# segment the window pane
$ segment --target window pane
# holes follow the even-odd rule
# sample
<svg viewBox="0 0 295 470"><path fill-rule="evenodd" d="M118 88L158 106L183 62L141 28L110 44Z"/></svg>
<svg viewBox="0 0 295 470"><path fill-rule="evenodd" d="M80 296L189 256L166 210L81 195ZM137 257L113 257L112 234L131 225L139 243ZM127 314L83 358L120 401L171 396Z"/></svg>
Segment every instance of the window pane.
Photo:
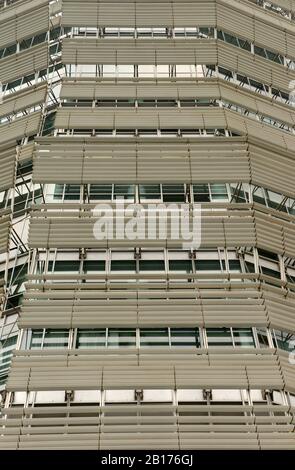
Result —
<svg viewBox="0 0 295 470"><path fill-rule="evenodd" d="M247 41L240 39L237 41L239 42L239 46L243 49L248 50L246 51L251 51L251 44Z"/></svg>
<svg viewBox="0 0 295 470"><path fill-rule="evenodd" d="M136 330L134 329L128 329L123 328L119 329L112 328L108 330L108 337L107 341L108 347L112 347L116 348L121 347L135 347L136 345Z"/></svg>
<svg viewBox="0 0 295 470"><path fill-rule="evenodd" d="M290 352L294 351L295 347L295 335L290 334L292 333L283 332L276 330L275 329L274 334L278 348Z"/></svg>
<svg viewBox="0 0 295 470"><path fill-rule="evenodd" d="M206 329L207 334L208 346L232 346L232 340L231 333L229 328L207 328L207 331Z"/></svg>
<svg viewBox="0 0 295 470"><path fill-rule="evenodd" d="M238 42L237 38L227 33L223 32L224 37L226 42L227 42L236 46L238 46Z"/></svg>
<svg viewBox="0 0 295 470"><path fill-rule="evenodd" d="M219 260L195 260L196 270L203 271L221 271L221 268Z"/></svg>
<svg viewBox="0 0 295 470"><path fill-rule="evenodd" d="M210 184L211 193L212 197L212 201L219 200L224 200L228 201L228 197L226 185L224 184Z"/></svg>
<svg viewBox="0 0 295 470"><path fill-rule="evenodd" d="M261 267L261 270L263 274L280 279L281 277L281 275L279 271L276 271L272 269L265 267Z"/></svg>
<svg viewBox="0 0 295 470"><path fill-rule="evenodd" d="M28 265L26 264L22 264L9 269L8 272L8 282L11 286L14 285L18 285L23 283L26 279L26 277L28 269Z"/></svg>
<svg viewBox="0 0 295 470"><path fill-rule="evenodd" d="M176 328L171 328L170 332L171 336L171 346L192 347L200 347L199 330L195 328L196 329Z"/></svg>
<svg viewBox="0 0 295 470"><path fill-rule="evenodd" d="M44 340L43 347L46 348L53 348L62 349L67 348L68 344L69 332L68 330L46 330Z"/></svg>
<svg viewBox="0 0 295 470"><path fill-rule="evenodd" d="M264 49L265 48L257 47L259 46L254 46L254 53L263 57L266 57L266 53Z"/></svg>
<svg viewBox="0 0 295 470"><path fill-rule="evenodd" d="M283 197L282 195L269 190L265 189L266 197L267 202L269 207L275 208L276 210L279 205L281 208L281 210L285 207L282 205L281 204L284 199L284 195Z"/></svg>
<svg viewBox="0 0 295 470"><path fill-rule="evenodd" d="M278 255L275 253L270 252L265 250L259 249L258 248L258 253L260 257L262 257L266 259L269 259L277 262L278 260Z"/></svg>
<svg viewBox="0 0 295 470"><path fill-rule="evenodd" d="M192 271L192 262L189 260L169 260L169 270L172 271L176 271L186 273L191 273Z"/></svg>
<svg viewBox="0 0 295 470"><path fill-rule="evenodd" d="M161 197L160 185L139 185L139 193L141 200L158 199L162 198Z"/></svg>
<svg viewBox="0 0 295 470"><path fill-rule="evenodd" d="M254 264L247 261L245 263L245 269L247 273L255 273L255 268Z"/></svg>
<svg viewBox="0 0 295 470"><path fill-rule="evenodd" d="M57 272L79 272L80 265L80 261L73 261L69 260L67 261L55 261L55 263L52 262L54 261L49 261L48 266L48 271Z"/></svg>
<svg viewBox="0 0 295 470"><path fill-rule="evenodd" d="M8 368L9 368L14 349L17 341L17 336L15 335L13 336L7 337L4 339L0 340L0 385L1 383L1 379L4 383L4 378L6 378Z"/></svg>
<svg viewBox="0 0 295 470"><path fill-rule="evenodd" d="M238 260L229 260L229 267L230 271L235 272L241 272L241 270L240 261Z"/></svg>
<svg viewBox="0 0 295 470"><path fill-rule="evenodd" d="M54 190L54 199L62 199L63 193L63 189L64 185L62 184L56 184Z"/></svg>
<svg viewBox="0 0 295 470"><path fill-rule="evenodd" d="M248 193L242 189L241 189L239 185L238 184L238 188L235 184L230 186L230 190L232 199L233 202L240 203L247 202L249 199Z"/></svg>
<svg viewBox="0 0 295 470"><path fill-rule="evenodd" d="M33 46L41 43L45 41L47 34L46 32L35 36L34 37L32 44Z"/></svg>
<svg viewBox="0 0 295 470"><path fill-rule="evenodd" d="M164 271L165 269L165 265L163 260L140 260L139 263L139 267L140 271Z"/></svg>
<svg viewBox="0 0 295 470"><path fill-rule="evenodd" d="M265 328L256 328L257 334L259 345L261 348L265 348L269 346L269 343L266 330Z"/></svg>
<svg viewBox="0 0 295 470"><path fill-rule="evenodd" d="M84 261L83 267L85 272L104 271L105 269L105 261L101 260L87 260L89 261Z"/></svg>
<svg viewBox="0 0 295 470"><path fill-rule="evenodd" d="M143 347L169 346L168 329L169 328L165 328L161 329L141 329L140 332L140 346Z"/></svg>
<svg viewBox="0 0 295 470"><path fill-rule="evenodd" d="M185 202L185 194L184 185L164 185L162 186L163 196L163 201L166 202Z"/></svg>
<svg viewBox="0 0 295 470"><path fill-rule="evenodd" d="M65 194L64 199L67 200L79 200L80 198L80 186L78 185L65 185Z"/></svg>
<svg viewBox="0 0 295 470"><path fill-rule="evenodd" d="M93 329L87 330L79 329L77 333L77 337L76 348L86 349L90 348L105 347L106 345L106 329Z"/></svg>
<svg viewBox="0 0 295 470"><path fill-rule="evenodd" d="M136 270L136 261L134 260L114 260L112 261L111 262L111 270L114 271L131 271L135 272Z"/></svg>
<svg viewBox="0 0 295 470"><path fill-rule="evenodd" d="M254 341L252 330L251 328L233 328L233 330L234 342L235 346L244 347L253 347L255 346Z"/></svg>
<svg viewBox="0 0 295 470"><path fill-rule="evenodd" d="M94 184L90 185L90 199L99 200L111 200L112 196L112 186L111 184L107 185L101 185Z"/></svg>
<svg viewBox="0 0 295 470"><path fill-rule="evenodd" d="M32 333L30 347L30 349L41 348L42 338L43 334L43 330L33 330Z"/></svg>
<svg viewBox="0 0 295 470"><path fill-rule="evenodd" d="M210 197L208 184L201 184L197 185L193 185L194 199L195 201L200 202L210 202Z"/></svg>
<svg viewBox="0 0 295 470"><path fill-rule="evenodd" d="M256 188L254 192L253 190L253 201L261 204L266 205L266 203L263 191L261 188Z"/></svg>
<svg viewBox="0 0 295 470"><path fill-rule="evenodd" d="M134 199L134 185L114 185L114 198L133 199Z"/></svg>

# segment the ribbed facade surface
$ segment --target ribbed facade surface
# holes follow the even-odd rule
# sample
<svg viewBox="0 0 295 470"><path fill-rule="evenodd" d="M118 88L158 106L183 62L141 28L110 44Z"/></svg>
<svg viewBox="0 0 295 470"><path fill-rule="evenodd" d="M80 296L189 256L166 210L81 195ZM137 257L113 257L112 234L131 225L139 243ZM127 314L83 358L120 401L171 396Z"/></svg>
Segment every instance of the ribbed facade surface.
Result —
<svg viewBox="0 0 295 470"><path fill-rule="evenodd" d="M2 84L0 107L0 393L0 449L175 449L295 449L295 0L270 0L0 0L0 80ZM170 204L186 204L191 218L196 206L201 208L201 246L187 249L184 238L175 239L168 230L165 237L113 238L97 239L93 231L97 218L93 209L99 204L108 204L116 214L118 203L162 204L162 214L168 214Z"/></svg>

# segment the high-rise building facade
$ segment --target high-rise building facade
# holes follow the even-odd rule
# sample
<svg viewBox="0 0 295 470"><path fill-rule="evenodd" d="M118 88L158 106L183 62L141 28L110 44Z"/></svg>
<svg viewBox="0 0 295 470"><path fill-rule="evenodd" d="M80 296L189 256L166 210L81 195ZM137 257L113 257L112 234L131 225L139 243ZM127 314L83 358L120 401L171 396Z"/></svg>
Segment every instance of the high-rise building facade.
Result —
<svg viewBox="0 0 295 470"><path fill-rule="evenodd" d="M0 272L1 306L0 329L0 449L295 449L295 0L44 0L0 0L0 80L2 84L0 111ZM141 236L96 237L97 207L108 207L116 218L123 205L134 203L150 211L150 205L162 204L158 222L166 217L170 205L188 208L189 220L198 206L201 220L199 246L187 247L182 236L151 237L145 226Z"/></svg>

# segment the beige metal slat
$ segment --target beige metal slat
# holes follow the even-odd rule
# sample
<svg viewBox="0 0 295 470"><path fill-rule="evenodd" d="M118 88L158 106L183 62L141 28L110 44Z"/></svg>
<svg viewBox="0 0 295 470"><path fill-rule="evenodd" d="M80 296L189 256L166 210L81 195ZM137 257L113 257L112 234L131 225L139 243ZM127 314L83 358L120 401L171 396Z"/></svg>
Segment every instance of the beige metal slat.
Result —
<svg viewBox="0 0 295 470"><path fill-rule="evenodd" d="M12 187L13 187L14 183L15 174L16 154L16 147L15 142L11 142L4 145L0 145L0 163L1 167L0 180L0 192Z"/></svg>
<svg viewBox="0 0 295 470"><path fill-rule="evenodd" d="M270 189L276 192L281 192L292 197L294 195L295 175L295 162L293 159L268 150L259 146L250 144L249 147L249 151L252 173L252 179L253 183Z"/></svg>
<svg viewBox="0 0 295 470"><path fill-rule="evenodd" d="M153 39L148 40L144 39L136 40L114 39L104 40L87 38L82 41L78 39L64 39L63 44L63 53L62 55L64 64L94 64L98 63L105 64L139 64L143 65L150 64L160 64L164 65L173 63L178 64L216 64L217 60L217 54L216 41L208 39L194 40L176 39L172 41L155 40Z"/></svg>
<svg viewBox="0 0 295 470"><path fill-rule="evenodd" d="M74 140L51 139L47 141L41 140L37 147L36 157L34 163L33 177L36 182L89 183L101 181L106 182L135 182L152 183L192 181L196 183L210 181L215 182L250 181L250 177L246 146L242 143L235 144L233 140L229 143L225 140L199 140L194 142L182 143L176 140L161 143L151 140L149 144L136 143L132 141L128 144L123 141L98 144L88 141L83 144Z"/></svg>
<svg viewBox="0 0 295 470"><path fill-rule="evenodd" d="M185 108L181 109L174 108L148 109L144 108L132 109L125 109L119 108L115 110L104 108L89 109L81 108L60 108L57 112L55 123L56 128L63 128L67 129L80 127L85 128L94 128L109 129L114 127L119 129L142 128L150 128L154 129L161 128L226 128L226 123L224 110L220 109L209 108L205 110L196 108L194 109Z"/></svg>
<svg viewBox="0 0 295 470"><path fill-rule="evenodd" d="M14 80L47 68L48 66L48 44L44 43L33 47L18 54L15 54L6 58L0 60L0 79L3 84L8 83Z"/></svg>
<svg viewBox="0 0 295 470"><path fill-rule="evenodd" d="M132 80L129 82L119 80L115 83L111 83L107 80L76 80L66 79L62 81L61 98L71 98L100 99L104 98L119 99L140 99L167 98L171 99L190 98L219 98L220 94L217 80L195 81L195 80L184 82L180 80L172 81L167 80L157 81L152 80L136 82Z"/></svg>
<svg viewBox="0 0 295 470"><path fill-rule="evenodd" d="M7 216L7 211L0 211L0 223L1 221L0 230L0 253L4 253L8 251L9 243L9 239L11 223L10 217L9 213Z"/></svg>
<svg viewBox="0 0 295 470"><path fill-rule="evenodd" d="M0 44L0 48L3 48L27 38L30 38L37 35L42 32L46 32L49 28L49 15L48 2L43 2L43 5L37 5L40 3L33 0L27 9L22 11L19 9L11 9L7 12L1 12L0 25L1 33Z"/></svg>
<svg viewBox="0 0 295 470"><path fill-rule="evenodd" d="M8 98L4 98L3 102L0 106L0 118L32 107L35 105L43 103L45 99L47 88L47 86L42 84L41 86L39 85L30 87L24 91L19 92L8 96Z"/></svg>
<svg viewBox="0 0 295 470"><path fill-rule="evenodd" d="M249 40L249 41L253 41L255 36L254 33L254 29L253 18L248 13L250 9L246 10L246 14L240 12L240 6L237 1L234 5L230 4L226 5L222 2L216 1L217 19L217 25L218 29L231 33L239 37L245 38Z"/></svg>
<svg viewBox="0 0 295 470"><path fill-rule="evenodd" d="M21 163L28 160L32 160L33 156L34 146L34 142L30 142L27 144L23 145L19 147L18 160Z"/></svg>
<svg viewBox="0 0 295 470"><path fill-rule="evenodd" d="M75 0L66 0L63 4L63 23L67 26L83 26L104 27L113 26L146 27L177 26L181 27L190 26L195 26L197 17L198 26L207 26L215 23L216 18L214 1L207 2L201 1L195 2L183 1L171 3L166 1L142 2L132 3L134 2L99 2L87 1L83 3L83 7Z"/></svg>
<svg viewBox="0 0 295 470"><path fill-rule="evenodd" d="M257 80L264 84L271 85L275 88L289 92L289 85L290 81L295 79L295 75L294 71L289 70L280 65L253 54L247 51L241 50L234 46L232 46L221 41L218 41L218 65L239 73L243 75Z"/></svg>
<svg viewBox="0 0 295 470"><path fill-rule="evenodd" d="M25 117L21 117L14 120L7 124L2 124L0 127L0 144L9 141L13 139L17 140L25 136L30 136L35 134L38 132L41 120L41 111L37 111Z"/></svg>
<svg viewBox="0 0 295 470"><path fill-rule="evenodd" d="M212 79L182 82L181 80L170 81L166 80L155 82L151 80L138 84L130 79L130 82L119 80L114 83L110 83L109 80L102 79L98 80L82 79L65 79L62 84L61 95L62 98L99 99L107 98L114 99L145 99L164 98L171 99L200 98L221 99L231 103L237 104L248 109L273 118L293 126L295 122L295 119L290 107L277 103L266 97L262 97L255 93L241 89L235 85L231 84L225 84L223 81Z"/></svg>

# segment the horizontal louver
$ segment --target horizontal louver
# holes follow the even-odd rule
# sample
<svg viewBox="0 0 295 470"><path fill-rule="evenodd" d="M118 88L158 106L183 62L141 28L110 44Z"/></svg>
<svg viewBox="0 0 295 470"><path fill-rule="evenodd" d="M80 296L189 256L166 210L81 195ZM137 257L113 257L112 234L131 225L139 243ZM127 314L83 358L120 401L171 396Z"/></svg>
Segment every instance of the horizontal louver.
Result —
<svg viewBox="0 0 295 470"><path fill-rule="evenodd" d="M41 118L41 112L36 112L24 117L18 118L14 120L7 124L0 125L0 144L15 139L15 140L20 139L26 136L30 136L36 134L39 129Z"/></svg>
<svg viewBox="0 0 295 470"><path fill-rule="evenodd" d="M67 0L63 2L63 24L67 26L92 26L97 27L120 26L154 27L169 26L181 27L190 26L207 26L216 23L216 10L214 1L179 1L173 2L163 1L127 2L86 1L82 4L74 0Z"/></svg>
<svg viewBox="0 0 295 470"><path fill-rule="evenodd" d="M0 39L0 48L3 48L11 44L18 42L23 39L30 38L42 32L46 32L49 27L49 18L48 1L44 2L41 6L39 1L31 1L28 8L17 8L8 10L8 12L1 12L0 23L1 36Z"/></svg>
<svg viewBox="0 0 295 470"><path fill-rule="evenodd" d="M270 85L281 90L286 90L289 94L289 85L290 81L295 79L295 72L287 69L276 63L270 61L246 51L237 48L228 44L219 41L217 42L218 52L218 65L220 66L236 72L250 78L255 79L264 84Z"/></svg>
<svg viewBox="0 0 295 470"><path fill-rule="evenodd" d="M252 176L253 183L271 189L278 192L282 192L292 197L294 195L295 179L295 159L285 157L277 152L250 143L249 148L249 153Z"/></svg>
<svg viewBox="0 0 295 470"><path fill-rule="evenodd" d="M153 39L143 40L122 39L118 40L114 39L78 39L65 39L63 42L63 62L69 64L93 64L97 63L104 64L173 64L217 64L217 54L216 41L207 39L189 40L181 39L170 41Z"/></svg>
<svg viewBox="0 0 295 470"><path fill-rule="evenodd" d="M288 22L284 22L273 16L269 15L241 2L233 2L228 0L202 1L149 2L151 1L139 2L123 1L125 2L87 1L82 3L74 0L64 0L63 5L63 22L64 26L98 27L195 27L196 25L200 27L217 26L217 28L267 47L284 54L292 51L292 40L295 34L295 27Z"/></svg>
<svg viewBox="0 0 295 470"><path fill-rule="evenodd" d="M285 383L286 389L290 390L291 392L295 393L295 385L294 364L294 350L290 353L280 351L279 357L281 369L284 376Z"/></svg>
<svg viewBox="0 0 295 470"><path fill-rule="evenodd" d="M124 39L108 39L76 38L63 40L63 62L67 64L116 64L120 65L129 64L138 64L142 65L153 64L182 64L217 65L279 89L289 91L289 82L295 79L295 72L276 63L218 40L208 39L176 39L172 41L151 39L128 40Z"/></svg>
<svg viewBox="0 0 295 470"><path fill-rule="evenodd" d="M48 66L48 43L43 43L45 44L38 45L20 53L9 56L5 58L0 61L0 80L4 83L8 83L16 79L29 75L47 68Z"/></svg>
<svg viewBox="0 0 295 470"><path fill-rule="evenodd" d="M32 107L36 105L44 102L46 94L47 86L42 84L41 86L38 86L27 89L24 91L11 95L7 98L4 99L2 104L0 104L0 118Z"/></svg>
<svg viewBox="0 0 295 470"><path fill-rule="evenodd" d="M217 108L154 108L150 109L144 108L129 108L125 109L121 108L114 109L110 108L97 108L93 109L68 107L58 109L55 121L55 127L61 129L166 129L215 129L227 129L242 135L248 135L267 141L287 149L293 151L295 143L295 136L256 121L238 114L233 111Z"/></svg>
<svg viewBox="0 0 295 470"><path fill-rule="evenodd" d="M66 139L41 139L38 144L34 165L33 178L35 182L58 183L156 183L199 182L250 181L250 171L246 144L242 140L216 139L204 138L187 141L187 143L174 139L158 141L154 139L146 140L123 140L108 142L94 142L89 139L83 142Z"/></svg>
<svg viewBox="0 0 295 470"><path fill-rule="evenodd" d="M107 80L95 80L83 79L77 80L65 79L62 84L61 94L61 98L66 99L77 99L98 100L109 99L113 100L118 99L168 99L178 100L207 98L208 100L219 99L231 104L237 104L244 108L289 124L294 127L295 121L294 114L289 107L275 102L269 98L263 97L232 84L227 84L220 80L210 79L184 82L180 80L169 81L163 80L157 82L150 80L143 83L123 81L118 80L114 82Z"/></svg>
<svg viewBox="0 0 295 470"><path fill-rule="evenodd" d="M274 293L268 292L264 294L265 302L265 307L268 313L270 322L270 326L275 329L286 331L291 333L295 332L295 304L293 296L289 297L283 296L278 296Z"/></svg>
<svg viewBox="0 0 295 470"><path fill-rule="evenodd" d="M3 409L8 418L0 421L2 433L1 448L38 449L125 449L145 447L151 449L196 449L213 448L262 449L269 445L277 449L292 447L295 441L293 433L294 408L289 406L260 404L261 405L221 404L200 405L194 404L182 404L175 406L170 403L144 405L144 414L141 405L129 404L110 406L89 405L85 406L37 406L25 408L16 407ZM48 417L48 413L52 413L53 417Z"/></svg>
<svg viewBox="0 0 295 470"><path fill-rule="evenodd" d="M14 184L15 169L16 155L16 147L15 142L11 142L4 145L0 145L0 166L1 170L0 175L0 192L12 187Z"/></svg>
<svg viewBox="0 0 295 470"><path fill-rule="evenodd" d="M7 211L0 211L0 253L4 253L8 251L9 243L9 235L11 222L10 219L10 215L7 214Z"/></svg>
<svg viewBox="0 0 295 470"><path fill-rule="evenodd" d="M253 142L247 146L247 138L221 138L217 140L213 138L195 139L191 138L185 142L181 142L177 139L165 139L160 142L155 139L127 139L95 142L91 139L47 138L39 138L34 165L33 178L38 183L151 183L218 182L230 182L239 181L250 182L290 196L294 195L295 179L295 161L282 151L274 146L269 148Z"/></svg>
<svg viewBox="0 0 295 470"><path fill-rule="evenodd" d="M105 129L131 129L135 128L144 129L166 129L189 128L224 128L226 125L225 114L224 110L211 108L205 111L202 109L179 109L175 108L171 109L167 108L157 109L106 109L99 108L95 109L75 108L62 108L57 111L55 123L56 128L63 128L67 129L74 128L81 128L86 129L90 128Z"/></svg>
<svg viewBox="0 0 295 470"><path fill-rule="evenodd" d="M198 287L198 299L195 289L173 290L173 283L170 291L163 290L146 292L137 291L93 291L93 281L82 289L76 290L72 284L58 286L49 290L47 285L43 287L45 291L36 291L32 285L25 295L19 326L25 328L41 328L45 327L60 328L82 328L115 326L116 327L162 327L168 325L172 327L188 327L203 326L207 327L242 326L271 326L280 330L295 331L295 318L294 314L295 300L292 295L287 298L281 294L279 288L271 292L254 284L241 288L239 283L233 291L217 289L207 292L205 288ZM121 285L129 286L121 279Z"/></svg>
<svg viewBox="0 0 295 470"><path fill-rule="evenodd" d="M87 355L49 355L42 353L37 356L19 356L13 358L11 370L7 385L8 391L35 390L97 390L101 389L110 390L139 389L143 388L154 389L171 389L214 388L221 389L240 388L269 388L282 389L284 385L277 358L272 354L232 354L229 350L228 354L186 354L177 360L177 353L174 357L171 353L167 355L142 353L138 354L134 353L120 355L101 355L97 354Z"/></svg>
<svg viewBox="0 0 295 470"><path fill-rule="evenodd" d="M67 213L65 217L58 213L33 212L30 225L30 247L51 247L60 248L83 247L93 248L103 247L107 245L110 247L131 247L138 246L151 247L167 245L169 247L180 247L185 240L180 237L175 237L172 233L173 225L169 216L167 220L167 232L164 237L159 236L159 213L156 217L156 234L155 239L148 238L147 225L145 226L144 235L136 240L132 240L125 238L120 238L96 239L93 234L94 226L96 220L91 211L91 206L89 212L85 212L77 217L77 213L73 212ZM201 246L209 248L219 246L233 247L246 246L256 246L256 241L255 220L249 211L236 211L222 213L218 211L214 215L210 212L202 214ZM257 245L263 244L264 240L262 235L259 234ZM282 240L277 246L278 251L282 250Z"/></svg>
<svg viewBox="0 0 295 470"><path fill-rule="evenodd" d="M32 160L33 156L34 146L34 142L30 142L27 144L23 145L19 147L19 151L18 160L19 162L23 162L28 160Z"/></svg>
<svg viewBox="0 0 295 470"><path fill-rule="evenodd" d="M166 99L208 98L215 99L220 98L219 81L214 79L181 81L176 79L173 81L163 79L156 81L152 79L138 81L132 80L128 81L119 79L116 81L105 79L98 80L84 79L63 79L60 98L85 99L157 99L155 98Z"/></svg>
<svg viewBox="0 0 295 470"><path fill-rule="evenodd" d="M201 240L201 248L211 248L221 246L232 248L243 246L249 247L254 246L291 257L295 257L295 248L294 224L292 216L287 220L282 220L270 216L271 212L261 213L259 205L254 212L247 210L234 211L234 204L220 212L202 211ZM65 214L55 212L33 211L30 226L30 247L55 248L69 248L80 247L95 248L108 246L113 248L118 247L132 247L136 246L153 247L159 246L180 247L183 241L180 237L173 237L171 219L167 218L167 230L164 238L159 236L158 213L156 217L156 239L149 239L147 231L147 223L144 229L144 235L135 240L131 240L127 238L115 238L99 239L95 238L93 230L96 219L92 212L93 206L89 205L87 211L76 214L75 210L79 209L79 205L72 205L73 211ZM55 205L53 207L58 210L61 206ZM39 208L44 209L44 205ZM261 210L265 210L262 205ZM125 218L125 222L130 219Z"/></svg>

